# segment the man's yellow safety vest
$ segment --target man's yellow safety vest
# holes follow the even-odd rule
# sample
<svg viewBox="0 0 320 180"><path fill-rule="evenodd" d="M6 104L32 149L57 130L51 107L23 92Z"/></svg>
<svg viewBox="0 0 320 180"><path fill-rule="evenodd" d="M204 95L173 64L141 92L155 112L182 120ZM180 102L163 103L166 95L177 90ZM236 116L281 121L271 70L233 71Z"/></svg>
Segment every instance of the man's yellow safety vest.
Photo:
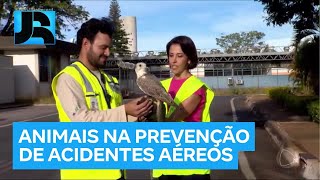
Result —
<svg viewBox="0 0 320 180"><path fill-rule="evenodd" d="M87 108L93 110L105 110L117 107L122 105L122 98L118 82L116 78L109 75L100 70L102 80L105 81L104 89L97 77L80 62L75 62L65 68L58 74L54 78L52 84L52 89L54 97L56 102L56 106L58 111L60 122L71 122L71 121L64 110L57 95L56 91L57 79L62 73L66 73L73 77L79 84L82 88L85 97ZM110 169L98 169L100 170L92 169L61 169L60 172L61 180L68 179L117 179L121 178L121 171L116 169L108 170Z"/></svg>
<svg viewBox="0 0 320 180"><path fill-rule="evenodd" d="M178 106L185 100L195 93L198 89L204 86L205 86L206 90L206 99L204 109L202 115L202 122L209 122L211 121L210 114L210 106L213 100L214 96L214 92L208 86L195 76L192 76L186 80L179 89L174 99L174 101ZM186 170L174 169L166 170L161 169L157 170L153 170L152 174L153 178L157 178L161 176L162 175L201 175L210 174L210 169L192 169ZM172 78L171 78L161 81L161 82L163 86L166 90L168 93ZM166 117L169 117L171 113L175 110L175 107L171 106L170 107L166 114ZM183 121L183 119L181 120L177 120L179 121ZM165 103L166 107L168 106Z"/></svg>

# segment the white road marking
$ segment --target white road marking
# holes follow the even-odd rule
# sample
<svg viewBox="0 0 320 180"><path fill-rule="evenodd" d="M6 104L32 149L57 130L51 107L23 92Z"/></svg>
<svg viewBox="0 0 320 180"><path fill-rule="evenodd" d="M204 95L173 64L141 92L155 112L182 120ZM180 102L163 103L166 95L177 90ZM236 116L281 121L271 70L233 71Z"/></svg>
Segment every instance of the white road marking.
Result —
<svg viewBox="0 0 320 180"><path fill-rule="evenodd" d="M243 153L245 152L239 152L239 165L241 170L243 174L246 178L246 179L251 180L255 180L256 178L251 168L250 167L248 160L245 154Z"/></svg>
<svg viewBox="0 0 320 180"><path fill-rule="evenodd" d="M1 167L0 172L0 174L7 172L12 169L12 161L11 161L9 162L8 162L0 166ZM17 122L24 122L31 121L47 117L53 116L59 114L57 113L51 113L53 114L49 114L42 116L36 117L31 119L27 119L19 121ZM0 126L0 128L2 128L7 127L12 125L12 123L8 123L10 124L5 124Z"/></svg>
<svg viewBox="0 0 320 180"><path fill-rule="evenodd" d="M57 113L51 113L53 114L43 115L45 116L40 116L35 118L23 120L18 121L18 122L22 122L33 121L34 120L43 118L53 116L59 114ZM7 127L12 125L12 123L8 123L10 124L5 124L0 126L0 128Z"/></svg>
<svg viewBox="0 0 320 180"><path fill-rule="evenodd" d="M6 164L2 165L1 166L0 170L0 174L2 174L11 170L12 168L12 161L7 162Z"/></svg>
<svg viewBox="0 0 320 180"><path fill-rule="evenodd" d="M245 177L246 179L255 180L256 178L251 168L250 167L248 160L244 152L239 152L239 166L242 173ZM230 101L233 117L233 122L237 122L238 120L236 113L236 110L234 104L234 99L237 97L233 97Z"/></svg>

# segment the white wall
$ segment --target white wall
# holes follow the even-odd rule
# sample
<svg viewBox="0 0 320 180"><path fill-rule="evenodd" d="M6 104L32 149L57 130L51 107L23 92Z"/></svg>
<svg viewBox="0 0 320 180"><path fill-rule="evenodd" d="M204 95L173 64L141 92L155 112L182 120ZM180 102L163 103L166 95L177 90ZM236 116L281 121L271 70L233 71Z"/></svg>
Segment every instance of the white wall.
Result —
<svg viewBox="0 0 320 180"><path fill-rule="evenodd" d="M202 64L198 64L196 68L190 70L190 73L197 77L204 77L205 75L204 65Z"/></svg>
<svg viewBox="0 0 320 180"><path fill-rule="evenodd" d="M290 73L290 69L286 68L271 68L267 74L268 75L289 75Z"/></svg>
<svg viewBox="0 0 320 180"><path fill-rule="evenodd" d="M8 56L1 56L0 54L0 82L1 86L0 91L0 104L7 103L13 103L15 100L14 80L14 76L13 63L12 57Z"/></svg>
<svg viewBox="0 0 320 180"><path fill-rule="evenodd" d="M21 51L4 51L4 55L13 57L13 61L15 80L15 95L16 99L35 99L38 97L39 91L39 68L38 53L33 50L25 50Z"/></svg>
<svg viewBox="0 0 320 180"><path fill-rule="evenodd" d="M136 17L134 16L123 16L125 17L120 17L121 21L122 20L123 27L125 31L128 35L129 46L128 46L130 51L133 52L137 52L137 32Z"/></svg>

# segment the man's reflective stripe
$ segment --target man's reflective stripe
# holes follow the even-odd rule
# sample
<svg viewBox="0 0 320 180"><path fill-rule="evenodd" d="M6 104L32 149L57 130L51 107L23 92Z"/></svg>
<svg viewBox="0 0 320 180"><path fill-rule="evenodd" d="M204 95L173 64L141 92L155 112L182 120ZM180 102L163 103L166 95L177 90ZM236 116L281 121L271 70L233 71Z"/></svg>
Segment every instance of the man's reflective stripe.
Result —
<svg viewBox="0 0 320 180"><path fill-rule="evenodd" d="M99 109L97 100L95 92L94 92L92 87L88 80L81 70L77 65L73 64L70 65L77 69L81 76L84 82L86 88L87 94L86 92L86 97L89 96L90 96L90 105L92 110L97 110Z"/></svg>
<svg viewBox="0 0 320 180"><path fill-rule="evenodd" d="M86 89L88 92L93 92L93 89L91 85L87 79L84 75L83 73L77 65L73 64L70 65L74 67L78 70L78 71L82 77L82 78L84 81Z"/></svg>

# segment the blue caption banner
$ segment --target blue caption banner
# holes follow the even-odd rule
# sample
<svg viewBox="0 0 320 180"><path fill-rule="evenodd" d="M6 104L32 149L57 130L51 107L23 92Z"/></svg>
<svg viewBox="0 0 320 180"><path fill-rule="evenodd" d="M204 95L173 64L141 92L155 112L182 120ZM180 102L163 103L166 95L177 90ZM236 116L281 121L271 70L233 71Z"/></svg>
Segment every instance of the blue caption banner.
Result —
<svg viewBox="0 0 320 180"><path fill-rule="evenodd" d="M48 122L15 122L13 125L13 169L238 169L238 155L239 151L255 151L255 124L252 122L222 122L200 123L183 123L179 122L173 123L118 123L104 122L99 123L77 122L72 123Z"/></svg>

